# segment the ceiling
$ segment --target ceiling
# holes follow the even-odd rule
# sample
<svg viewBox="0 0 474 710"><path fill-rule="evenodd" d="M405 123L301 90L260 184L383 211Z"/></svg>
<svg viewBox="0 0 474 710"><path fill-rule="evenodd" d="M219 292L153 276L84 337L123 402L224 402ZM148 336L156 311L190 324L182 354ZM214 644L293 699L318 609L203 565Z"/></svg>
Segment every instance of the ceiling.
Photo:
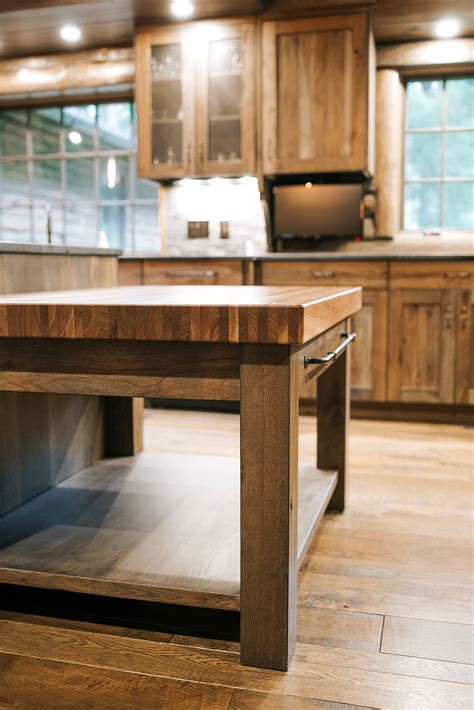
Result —
<svg viewBox="0 0 474 710"><path fill-rule="evenodd" d="M75 50L101 46L131 44L135 26L173 20L169 9L171 0L0 0L0 57L9 57L58 52L70 48L58 37L58 28L66 23L79 25L84 33L81 42L74 46ZM472 0L366 0L366 5L374 6L374 26L376 39L380 42L434 38L434 26L437 20L446 16L456 16L461 22L463 36L474 35L474 12ZM224 17L235 14L237 4L239 15L257 15L283 11L287 14L316 11L328 12L331 8L354 5L358 0L238 0L193 0L195 7L194 18Z"/></svg>

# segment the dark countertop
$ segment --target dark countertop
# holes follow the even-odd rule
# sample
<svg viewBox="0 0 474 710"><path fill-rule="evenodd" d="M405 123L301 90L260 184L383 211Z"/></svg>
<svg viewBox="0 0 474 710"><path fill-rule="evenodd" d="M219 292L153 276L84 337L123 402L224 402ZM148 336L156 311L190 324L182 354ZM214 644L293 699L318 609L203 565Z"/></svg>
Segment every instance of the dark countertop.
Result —
<svg viewBox="0 0 474 710"><path fill-rule="evenodd" d="M123 253L121 250L92 247L70 246L29 243L4 242L0 241L0 253L29 254L52 255L67 255L90 256L119 256Z"/></svg>
<svg viewBox="0 0 474 710"><path fill-rule="evenodd" d="M206 261L226 261L233 260L254 262L265 261L386 261L445 261L474 260L474 252L454 254L450 253L417 253L413 254L403 253L381 253L377 254L364 252L359 253L323 252L289 252L287 253L271 253L250 256L233 254L225 255L177 255L163 255L155 253L145 253L125 254L120 257L120 261L130 261L139 260L172 262L201 260Z"/></svg>

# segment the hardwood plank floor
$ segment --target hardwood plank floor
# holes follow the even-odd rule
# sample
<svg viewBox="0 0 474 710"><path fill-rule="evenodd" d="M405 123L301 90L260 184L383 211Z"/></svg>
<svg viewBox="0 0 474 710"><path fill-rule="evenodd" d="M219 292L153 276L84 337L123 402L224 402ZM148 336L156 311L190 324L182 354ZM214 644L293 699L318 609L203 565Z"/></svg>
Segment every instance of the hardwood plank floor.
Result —
<svg viewBox="0 0 474 710"><path fill-rule="evenodd" d="M355 421L351 422L347 512L325 517L300 573L297 650L288 674L240 666L237 643L205 639L4 612L0 613L0 707L195 708L281 710L319 708L342 710L370 708L428 710L467 710L473 703L473 668L468 662L469 627L473 624L472 606L471 521L472 430L454 426ZM145 447L152 450L238 456L239 421L237 415L148 409L145 418ZM315 419L303 416L300 425L300 446L303 458L315 461Z"/></svg>
<svg viewBox="0 0 474 710"><path fill-rule="evenodd" d="M474 626L466 624L452 624L415 619L409 619L394 617L386 617L381 648L381 653L388 653L464 663L474 663Z"/></svg>

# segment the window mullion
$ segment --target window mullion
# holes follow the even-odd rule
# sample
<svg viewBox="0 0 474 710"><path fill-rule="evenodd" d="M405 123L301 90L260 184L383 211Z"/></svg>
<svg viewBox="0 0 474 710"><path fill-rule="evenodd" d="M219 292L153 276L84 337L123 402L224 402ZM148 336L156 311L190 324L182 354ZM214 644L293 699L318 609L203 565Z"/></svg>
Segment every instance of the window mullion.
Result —
<svg viewBox="0 0 474 710"><path fill-rule="evenodd" d="M441 213L440 226L441 230L444 226L445 218L445 176L446 154L446 136L447 114L447 97L446 80L443 80L443 87L442 110L441 142L441 181L440 185L441 189L440 204Z"/></svg>

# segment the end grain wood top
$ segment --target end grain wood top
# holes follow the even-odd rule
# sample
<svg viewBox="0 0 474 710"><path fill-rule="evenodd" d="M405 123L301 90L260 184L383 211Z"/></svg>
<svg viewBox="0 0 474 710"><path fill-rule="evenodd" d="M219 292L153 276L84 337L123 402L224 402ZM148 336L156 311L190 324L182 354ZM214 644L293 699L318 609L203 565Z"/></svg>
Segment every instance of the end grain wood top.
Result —
<svg viewBox="0 0 474 710"><path fill-rule="evenodd" d="M361 289L357 287L304 287L224 286L134 286L127 287L18 294L0 297L0 337L20 337L186 341L203 342L303 344L361 309Z"/></svg>

